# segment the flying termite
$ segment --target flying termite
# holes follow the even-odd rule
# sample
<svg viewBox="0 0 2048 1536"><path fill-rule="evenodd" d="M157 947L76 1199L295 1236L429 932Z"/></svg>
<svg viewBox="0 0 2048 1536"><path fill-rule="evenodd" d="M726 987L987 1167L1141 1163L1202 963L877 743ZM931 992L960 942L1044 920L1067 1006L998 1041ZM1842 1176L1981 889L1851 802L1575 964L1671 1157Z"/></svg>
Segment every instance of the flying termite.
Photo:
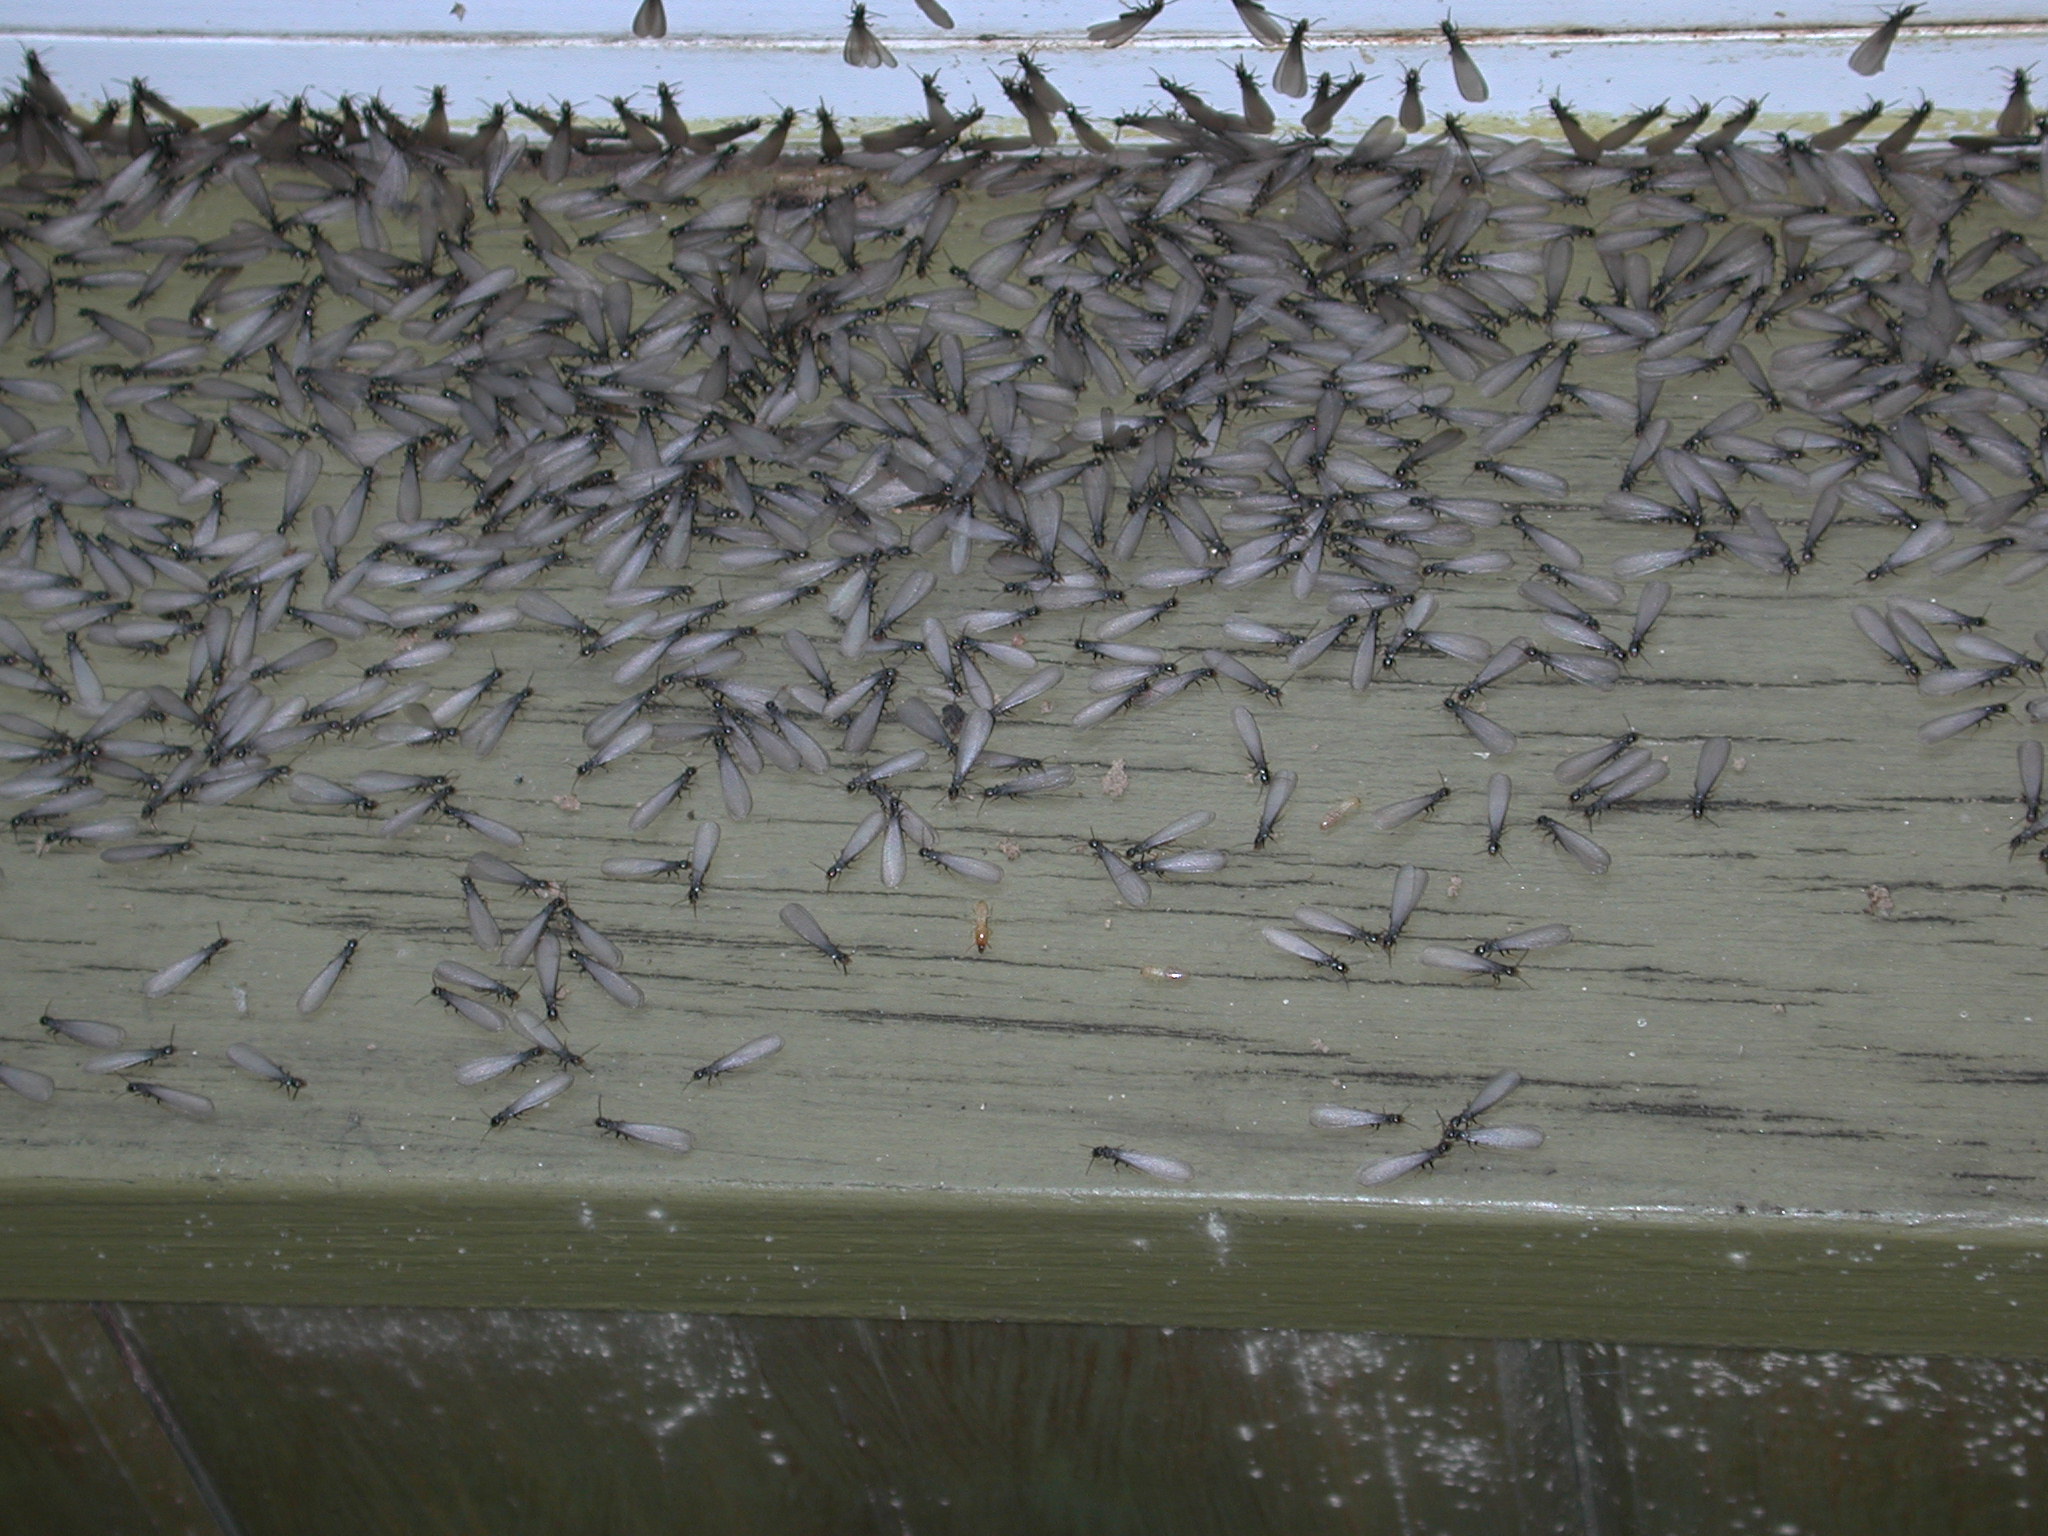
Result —
<svg viewBox="0 0 2048 1536"><path fill-rule="evenodd" d="M781 1036L772 1034L753 1039L692 1072L692 1081L714 1081L733 1071L752 1065L781 1050L784 1042Z"/></svg>
<svg viewBox="0 0 2048 1536"><path fill-rule="evenodd" d="M1184 1161L1170 1157L1107 1145L1098 1145L1091 1150L1090 1164L1098 1160L1106 1161L1114 1167L1126 1167L1169 1182L1184 1183L1192 1179L1192 1170Z"/></svg>

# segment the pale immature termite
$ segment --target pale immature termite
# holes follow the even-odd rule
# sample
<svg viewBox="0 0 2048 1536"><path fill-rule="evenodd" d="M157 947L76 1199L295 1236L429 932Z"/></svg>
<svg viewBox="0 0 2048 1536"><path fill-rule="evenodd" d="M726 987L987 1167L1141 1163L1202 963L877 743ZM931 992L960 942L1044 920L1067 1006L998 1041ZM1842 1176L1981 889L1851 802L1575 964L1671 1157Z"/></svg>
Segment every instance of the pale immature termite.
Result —
<svg viewBox="0 0 2048 1536"><path fill-rule="evenodd" d="M1338 802L1320 819L1319 826L1324 833L1332 832L1353 814L1363 807L1363 800L1356 796L1349 796Z"/></svg>
<svg viewBox="0 0 2048 1536"><path fill-rule="evenodd" d="M1728 737L1712 737L1702 743L1697 767L1693 794L1690 801L1690 813L1694 819L1704 818L1710 797L1730 759L1732 744Z"/></svg>
<svg viewBox="0 0 2048 1536"><path fill-rule="evenodd" d="M1107 1161L1114 1167L1126 1167L1169 1182L1183 1183L1192 1179L1192 1170L1186 1163L1174 1158L1106 1145L1098 1145L1091 1150L1091 1165L1098 1160Z"/></svg>
<svg viewBox="0 0 2048 1536"><path fill-rule="evenodd" d="M1903 24L1922 7L1917 4L1908 4L1890 11L1881 23L1852 53L1848 62L1852 71L1862 76L1872 76L1884 70L1889 54Z"/></svg>
<svg viewBox="0 0 2048 1536"><path fill-rule="evenodd" d="M351 962L360 944L360 939L352 938L345 942L339 951L304 990L297 1002L298 1012L303 1016L309 1016L317 1012L325 1003L340 978Z"/></svg>
<svg viewBox="0 0 2048 1536"><path fill-rule="evenodd" d="M194 1119L211 1119L214 1113L214 1105L211 1099L199 1094L165 1085L142 1081L129 1081L127 1091L153 1100L167 1109Z"/></svg>
<svg viewBox="0 0 2048 1536"><path fill-rule="evenodd" d="M199 970L207 965L232 942L222 936L189 955L160 970L143 983L143 996L154 999L168 996Z"/></svg>
<svg viewBox="0 0 2048 1536"><path fill-rule="evenodd" d="M772 1034L754 1039L709 1063L694 1070L692 1074L692 1081L714 1081L731 1072L751 1065L781 1050L784 1042L781 1036Z"/></svg>
<svg viewBox="0 0 2048 1536"><path fill-rule="evenodd" d="M271 1082L284 1089L287 1097L295 1098L306 1085L305 1081L280 1066L254 1047L244 1043L229 1045L226 1052L228 1060L238 1068Z"/></svg>
<svg viewBox="0 0 2048 1536"><path fill-rule="evenodd" d="M779 918L793 933L816 949L845 973L850 969L851 955L832 941L808 909L797 903L789 903L780 909Z"/></svg>
<svg viewBox="0 0 2048 1536"><path fill-rule="evenodd" d="M694 1144L690 1133L679 1128L656 1124L624 1121L603 1116L601 1096L594 1124L599 1130L624 1140L636 1141L678 1153L688 1153Z"/></svg>
<svg viewBox="0 0 2048 1536"><path fill-rule="evenodd" d="M547 1103L568 1089L574 1082L573 1074L565 1070L554 1074L536 1084L490 1117L487 1132L525 1115Z"/></svg>
<svg viewBox="0 0 2048 1536"><path fill-rule="evenodd" d="M987 901L976 901L973 910L973 942L977 953L985 953L990 945L991 906Z"/></svg>
<svg viewBox="0 0 2048 1536"><path fill-rule="evenodd" d="M0 1084L21 1096L35 1102L46 1102L54 1095L54 1081L47 1075L35 1070L0 1062Z"/></svg>

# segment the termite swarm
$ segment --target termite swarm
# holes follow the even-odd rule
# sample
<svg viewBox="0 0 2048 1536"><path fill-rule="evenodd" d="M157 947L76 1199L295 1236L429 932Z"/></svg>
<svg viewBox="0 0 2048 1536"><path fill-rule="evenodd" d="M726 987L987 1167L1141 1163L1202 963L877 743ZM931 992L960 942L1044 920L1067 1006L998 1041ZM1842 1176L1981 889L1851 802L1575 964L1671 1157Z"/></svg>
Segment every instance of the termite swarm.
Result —
<svg viewBox="0 0 2048 1536"><path fill-rule="evenodd" d="M322 835L433 858L447 927L491 960L438 962L427 995L487 1032L523 997L551 1017L595 989L622 1009L671 1002L564 893L594 870L742 951L778 952L759 834L812 787L860 797L818 854L906 899L939 874L1012 891L1051 867L1109 880L1089 912L1148 936L1186 874L1269 883L1349 878L1370 824L1417 860L1521 851L1509 778L1471 760L1617 728L1607 691L1682 675L1705 604L1696 581L1813 587L1831 562L1861 578L1856 667L1955 704L1878 725L1942 762L2042 720L2040 645L1902 585L1987 571L2016 584L2048 567L2033 451L2048 400L2031 360L2040 172L2027 70L2012 71L1991 132L1916 139L1928 112L1860 110L1806 138L1751 133L1758 108L1642 110L1608 130L1556 100L1565 148L1426 122L1420 69L1388 82L1364 136L1331 145L1358 78L1310 80L1310 26L1236 0L1305 133L1281 127L1248 66L1228 98L1161 82L1172 106L1120 119L1112 146L1028 54L1005 86L1030 135L1007 140L927 79L919 115L857 134L846 119L687 122L670 87L603 118L516 102L458 129L438 95L415 122L376 99L266 105L205 125L138 84L102 113L72 107L34 57L9 116L0 435L0 791L23 844L115 883L146 925L226 885L239 815L288 815ZM1615 849L1651 858L1664 764L1628 733L1566 756L1555 776L1586 815L1630 805ZM1376 892L1299 892L1276 907L1316 934L1393 950L1425 894L1421 863L1400 866L1384 929L1352 923ZM344 1037L377 937L297 960L298 1011ZM1686 810L1732 821L1733 721L1657 721L1700 751ZM1420 958L1471 978L1503 979L1570 932L1559 922ZM1096 839L1079 802L1170 778L1184 768L1150 838ZM579 738L537 805L519 803L502 770L551 730ZM1382 778L1328 771L1338 733L1434 752ZM185 1007L225 936L147 976L143 1004ZM896 967L916 926L874 927L841 891L819 909ZM139 1068L117 1024L45 1017L54 1036ZM1615 859L1561 812L1533 822L1589 875ZM1466 1109L1439 1146L1387 1161L1414 1172L1461 1144L1508 1146ZM1557 419L1612 438L1612 483L1557 444ZM896 60L855 4L842 57L878 72ZM1303 932L1262 928L1268 945L1341 976L1349 962ZM1489 89L1455 24L1442 25L1453 86L1476 103ZM2019 753L2021 841L2041 835L2041 753ZM1848 60L1875 75L1917 8L1893 10ZM1055 941L1021 891L996 958ZM794 901L780 922L844 973L853 957ZM1148 0L1089 30L1103 47L1130 44L1166 7ZM290 1093L300 1080L245 1042L207 1044ZM604 844L572 867L539 856L551 825ZM1284 815L1297 788L1330 807L1310 850ZM1186 762L1121 764L1120 745L1186 737ZM1185 979L1132 947L1117 971ZM646 0L631 31L663 37L665 7ZM1242 923L1211 966L1258 952ZM957 905L933 948L962 959ZM6 1085L33 1099L44 1076L16 1065ZM183 1089L131 1083L170 1109Z"/></svg>

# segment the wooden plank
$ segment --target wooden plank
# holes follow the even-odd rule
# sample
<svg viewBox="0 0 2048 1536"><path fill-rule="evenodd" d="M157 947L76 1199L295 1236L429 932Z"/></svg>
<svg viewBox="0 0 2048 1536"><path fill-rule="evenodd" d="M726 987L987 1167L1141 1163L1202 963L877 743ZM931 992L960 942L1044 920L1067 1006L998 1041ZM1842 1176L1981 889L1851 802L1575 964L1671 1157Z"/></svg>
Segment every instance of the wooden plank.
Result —
<svg viewBox="0 0 2048 1536"><path fill-rule="evenodd" d="M1694 1352L1591 1346L1571 1351L1596 1467L1591 1480L1602 1515L1623 1528L1684 1529L1695 1519L1730 1525L1761 1509L1783 1526L1829 1523L1845 1504L1860 1504L1859 1528L1904 1532L1948 1528L2023 1531L2037 1496L2023 1488L2035 1473L2020 1462L2027 1435L2015 1427L2031 1411L2040 1385L2031 1368L1996 1361L1708 1351Z"/></svg>
<svg viewBox="0 0 2048 1536"><path fill-rule="evenodd" d="M6 1284L27 1295L118 1294L156 1300L658 1308L785 1315L1123 1321L1230 1327L1254 1316L1262 1325L1723 1344L2023 1355L2048 1353L2035 1316L2044 1244L1961 1220L1919 1227L1823 1219L1545 1211L1538 1202L1438 1198L1402 1211L1326 1193L1318 1198L1106 1198L1103 1191L779 1191L691 1179L599 1189L585 1185L552 1195L377 1185L350 1196L314 1191L283 1195L146 1186L129 1198L78 1195L14 1200L0 1227L12 1244Z"/></svg>
<svg viewBox="0 0 2048 1536"><path fill-rule="evenodd" d="M1804 1523L1903 1532L1959 1522L1992 1533L2029 1531L2045 1477L2025 1431L2048 1389L2039 1366L2011 1362L1414 1338L1393 1335L469 1310L136 1307L131 1314L184 1418L247 1529L491 1528L546 1519L625 1532L670 1529L679 1502L716 1529L858 1529L971 1523L977 1530L1245 1530L1543 1533Z"/></svg>
<svg viewBox="0 0 2048 1536"><path fill-rule="evenodd" d="M0 939L8 1058L59 1079L51 1104L0 1103L0 1291L18 1297L455 1301L1177 1321L2030 1353L2046 1348L2035 988L2043 883L2034 859L2008 860L2018 721L1927 748L1912 733L1940 708L1893 675L1846 618L1899 529L1851 509L1796 581L1725 561L1684 567L1646 658L1612 694L1522 675L1490 696L1521 744L1506 763L1483 760L1440 705L1470 665L1417 656L1358 694L1335 656L1288 683L1285 709L1255 701L1273 762L1301 773L1301 792L1269 847L1250 847L1258 809L1223 692L1196 693L1079 733L1065 723L1089 696L1078 668L1003 744L1081 770L1077 789L1035 803L949 803L929 769L907 786L949 850L1002 861L987 954L970 944L976 887L920 865L894 890L861 865L828 896L819 872L867 808L832 777L764 773L749 818L722 809L702 745L662 746L580 779L584 723L628 689L560 632L532 624L472 641L428 677L445 690L494 665L538 694L497 757L379 745L370 731L305 752L297 767L339 778L369 767L454 773L463 803L524 830L517 857L620 945L649 1006L627 1011L576 979L562 1025L597 1074L528 1122L485 1133L519 1085L460 1089L453 1068L501 1044L420 1000L438 959L475 962L455 881L481 841L437 821L403 838L268 789L240 804L167 809L159 825L199 843L190 861L108 866L82 848L10 849ZM1528 815L1569 813L1549 766L1627 724L1673 764L1669 786L1596 828L1617 862L1596 878L1543 845ZM1547 429L1527 451L1577 489L1528 515L1581 547L1589 570L1678 539L1600 515L1630 435L1580 415ZM1348 980L1309 970L1259 940L1303 903L1375 920L1403 863L1431 870L1432 890L1390 961L1361 950ZM165 1080L215 1097L218 1118L195 1124L126 1093L32 1024L44 1005L177 1043ZM1547 1132L1540 1153L1459 1148L1432 1174L1368 1195L1353 1180L1361 1162L1418 1146L1503 1066L1528 1079L1504 1111ZM1232 854L1217 877L1159 882L1147 911L1121 908L1084 838L1129 842L1192 808L1219 813L1203 840ZM1486 985L1419 965L1419 948L1569 921L1577 942L1531 958L1519 984ZM1240 610L1313 628L1323 608L1278 584L1186 592L1161 641L1194 655ZM599 876L607 856L688 847L692 815L726 825L705 899ZM2037 603L1984 564L1878 589L1941 596L2024 645ZM1535 626L1511 584L1447 585L1440 624L1501 640ZM1446 782L1453 795L1436 817L1384 834L1357 815L1324 833L1317 817L1350 797L1372 807ZM1686 817L1682 794L1700 738L1726 734L1740 759L1705 821ZM684 1125L699 1141L687 1158L605 1139L591 1126L600 1087L607 1115ZM551 190L524 172L471 238L484 262L521 261L517 197ZM1186 1159L1196 1176L1184 1193L1088 1162L1105 1142ZM398 645L372 637L274 688L325 697ZM774 639L795 623L832 635L817 607L758 617L753 679L799 681ZM1412 1124L1367 1138L1311 1130L1309 1110L1329 1101L1407 1112ZM186 659L95 649L107 691L183 679ZM1666 392L1682 435L1742 397L1728 370ZM580 614L616 619L583 547L544 586ZM145 1002L140 981L221 932L234 944L181 991ZM854 959L845 976L776 922L785 902L805 900ZM250 1041L309 1081L296 1101L225 1066L229 1044ZM756 1070L693 1087L692 1069L770 1029L788 1046ZM945 617L1012 601L977 561L928 603ZM324 1011L304 1019L292 1000L347 937L364 947ZM701 769L689 799L636 839L626 815L687 762ZM1503 855L1484 853L1483 785L1502 766L1519 786ZM1039 656L1056 660L1087 619L1048 614L1027 628ZM281 486L260 468L228 498L267 526ZM180 227L217 233L249 206L220 187ZM146 447L184 453L191 431L136 410L129 421ZM677 576L734 597L771 579L700 564ZM1956 223L1958 248L2013 220L1986 198ZM1761 485L1757 501L1796 533L1809 499ZM313 501L341 502L356 477L332 452ZM971 262L989 205L973 201L949 258ZM1124 576L1186 558L1155 530ZM1481 535L1530 577L1537 558L1506 528ZM470 496L429 486L426 516L468 516ZM1626 362L1587 362L1581 379L1631 391ZM658 234L615 247L659 268L668 246ZM680 692L658 718L703 723L703 704ZM161 301L181 312L204 278L181 273ZM305 269L280 256L245 280L295 281ZM392 516L386 476L356 551ZM494 896L509 930L536 900ZM1480 496L1492 483L1457 471L1443 487ZM27 372L21 336L0 371Z"/></svg>
<svg viewBox="0 0 2048 1536"><path fill-rule="evenodd" d="M1175 1330L947 1325L534 1312L138 1308L138 1324L246 1526L325 1532L370 1514L383 1525L489 1528L512 1518L596 1520L621 1533L669 1529L679 1498L716 1529L859 1529L969 1520L981 1529L1224 1529L1245 1521L1309 1530L1466 1530L1483 1501L1497 1531L1555 1531L1575 1506L1576 1485L1559 1403L1541 1393L1545 1351L1519 1344Z"/></svg>
<svg viewBox="0 0 2048 1536"><path fill-rule="evenodd" d="M218 1530L196 1497L189 1478L88 1307L73 1304L0 1303L0 1484L8 1488L10 1519L18 1528L50 1533L124 1531L161 1533L165 1536L213 1536Z"/></svg>

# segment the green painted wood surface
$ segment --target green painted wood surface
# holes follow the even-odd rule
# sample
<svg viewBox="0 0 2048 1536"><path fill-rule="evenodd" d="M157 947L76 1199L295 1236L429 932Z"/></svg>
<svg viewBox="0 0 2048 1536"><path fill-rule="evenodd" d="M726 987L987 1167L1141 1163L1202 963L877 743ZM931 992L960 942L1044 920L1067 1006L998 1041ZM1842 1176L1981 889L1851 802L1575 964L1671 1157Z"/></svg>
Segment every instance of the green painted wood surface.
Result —
<svg viewBox="0 0 2048 1536"><path fill-rule="evenodd" d="M2039 1363L1263 1330L936 1323L583 1312L140 1305L119 1309L228 1519L242 1532L646 1532L1057 1532L1387 1532L1410 1536L1819 1531L2020 1533L2035 1530L2048 1484L2039 1431L2048 1391ZM89 1509L120 1489L132 1449L115 1446L97 1478L17 1465L6 1474L10 1529L47 1536L151 1527ZM6 1306L0 1327L45 1329L82 1308ZM42 1385L0 1376L0 1415L15 1420Z"/></svg>
<svg viewBox="0 0 2048 1536"><path fill-rule="evenodd" d="M531 1122L483 1134L516 1087L456 1088L452 1068L496 1044L421 999L436 959L483 960L468 944L455 879L478 840L437 824L398 840L267 790L247 803L161 818L201 845L184 863L119 867L23 842L0 854L0 1052L59 1079L52 1104L0 1103L0 1294L24 1298L624 1305L769 1312L1263 1324L1720 1343L2048 1353L2038 865L2006 859L2019 725L1922 748L1912 728L1936 712L1860 640L1846 615L1897 532L1848 515L1796 582L1728 564L1687 568L1645 662L1612 694L1518 678L1493 705L1522 741L1504 763L1481 760L1439 706L1464 664L1412 658L1361 697L1328 659L1257 710L1274 760L1302 777L1276 844L1251 852L1259 792L1245 780L1226 695L1208 692L1080 734L1064 723L1087 697L1077 670L1007 745L1081 767L1078 789L1034 804L947 807L930 774L911 787L951 850L1008 859L986 955L969 943L974 888L920 867L894 892L860 866L828 896L819 872L866 808L832 781L765 774L747 821L721 810L701 751L650 753L578 781L582 721L623 691L558 633L530 626L469 643L430 680L453 688L495 662L538 696L495 759L348 742L304 761L332 778L369 765L456 773L464 803L522 828L521 864L555 880L624 951L649 1005L630 1013L575 981L566 1026L597 1072ZM1701 736L1729 734L1742 761L1703 823L1669 793L1600 824L1616 869L1595 879L1542 844L1527 815L1563 808L1550 765L1628 723L1670 759L1682 786ZM1402 862L1432 870L1431 892L1390 964L1362 956L1348 981L1306 972L1257 938L1307 902L1374 919ZM1352 1181L1360 1162L1411 1146L1500 1067L1526 1074L1511 1113L1550 1137L1536 1154L1458 1153L1433 1173L1367 1196ZM168 1080L215 1096L218 1119L190 1124L125 1094L34 1028L44 1005L177 1040ZM1220 877L1160 883L1149 911L1119 908L1081 838L1133 839L1192 807L1219 812L1207 839L1234 855ZM1417 948L1566 920L1578 942L1530 961L1524 986L1464 983L1416 964ZM605 856L687 848L691 814L718 818L727 834L705 901L598 876ZM1210 646L1233 611L1311 624L1321 608L1268 590L1185 593L1164 644ZM2016 642L2038 627L2039 596L1977 569L1893 586L1986 613ZM1612 484L1626 437L1583 417L1548 428L1529 457L1590 488ZM1539 516L1585 549L1589 569L1674 537L1619 527L1576 500ZM1500 640L1534 625L1510 588L1448 588L1440 623ZM1439 783L1454 793L1435 819L1380 835L1359 815L1324 834L1317 817L1350 796L1371 807ZM681 1159L601 1138L590 1124L600 1089L607 1114L686 1125L700 1149ZM1197 1175L1183 1192L1089 1165L1103 1141L1185 1157ZM172 999L143 1003L140 979L220 932L235 944ZM1419 1125L1364 1139L1309 1129L1321 1102L1405 1110ZM770 1028L789 1046L758 1071L691 1088L690 1069ZM776 924L785 901L804 899L856 959L844 977ZM221 1051L248 1039L311 1082L295 1102L226 1068ZM1500 859L1482 852L1483 783L1496 767L1516 776L1516 823ZM687 802L635 839L625 815L687 760L706 770ZM292 999L345 937L364 950L323 1013L301 1020ZM1736 397L1713 375L1665 402L1688 431ZM1001 600L977 568L927 602L947 616ZM545 585L572 608L603 617L601 586L573 565ZM356 677L375 645L289 682L315 697ZM110 691L178 671L182 660L106 659ZM1062 661L1079 621L1048 615L1029 631L1041 658ZM517 251L509 213L476 237L487 260ZM137 434L172 453L185 435L138 416ZM338 500L354 477L333 464L315 500ZM1763 486L1759 498L1783 522L1804 506ZM1146 964L1189 971L1179 986L1144 980ZM509 931L532 903L493 896ZM273 505L262 473L235 500ZM764 639L764 676L795 680ZM1178 558L1155 537L1134 567Z"/></svg>

